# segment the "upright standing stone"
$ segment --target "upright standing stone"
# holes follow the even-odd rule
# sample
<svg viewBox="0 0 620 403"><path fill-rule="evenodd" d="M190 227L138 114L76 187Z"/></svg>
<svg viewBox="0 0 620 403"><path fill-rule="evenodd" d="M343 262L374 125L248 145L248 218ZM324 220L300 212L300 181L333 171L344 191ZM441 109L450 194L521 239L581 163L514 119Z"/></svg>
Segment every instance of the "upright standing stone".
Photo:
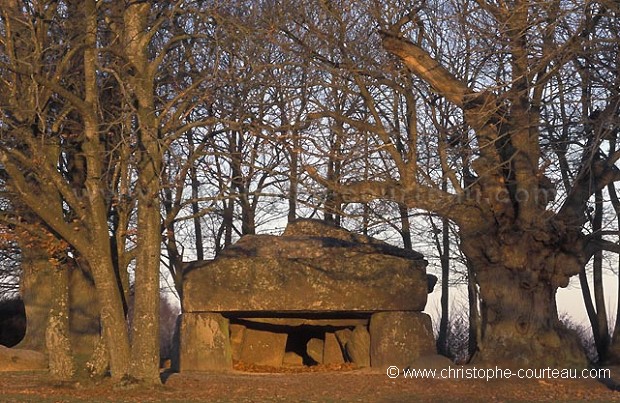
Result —
<svg viewBox="0 0 620 403"><path fill-rule="evenodd" d="M432 330L431 319L427 314L420 312L382 312L371 315L370 330L371 341L370 350L371 366L377 368L385 368L392 366L404 367L410 365L421 356L436 354L436 348Z"/></svg>
<svg viewBox="0 0 620 403"><path fill-rule="evenodd" d="M313 338L308 341L306 350L309 357L313 359L316 363L321 364L324 362L324 341L317 338Z"/></svg>
<svg viewBox="0 0 620 403"><path fill-rule="evenodd" d="M211 313L182 313L180 357L179 361L180 371L219 371L232 369L232 355L229 334L229 321L219 314Z"/></svg>
<svg viewBox="0 0 620 403"><path fill-rule="evenodd" d="M243 344L245 333L246 327L240 324L230 324L230 338L232 350L232 356L233 360L240 360L241 351Z"/></svg>
<svg viewBox="0 0 620 403"><path fill-rule="evenodd" d="M324 349L323 354L323 364L340 364L344 363L344 359L342 351L340 344L337 339L336 334L327 332L329 333L325 333Z"/></svg>
<svg viewBox="0 0 620 403"><path fill-rule="evenodd" d="M247 363L276 367L282 366L285 352L288 335L285 333L279 333L246 328L243 346L241 350L240 361Z"/></svg>
<svg viewBox="0 0 620 403"><path fill-rule="evenodd" d="M355 364L361 367L369 367L371 363L370 358L370 348L371 338L366 326L356 326L346 344L346 352L351 361Z"/></svg>

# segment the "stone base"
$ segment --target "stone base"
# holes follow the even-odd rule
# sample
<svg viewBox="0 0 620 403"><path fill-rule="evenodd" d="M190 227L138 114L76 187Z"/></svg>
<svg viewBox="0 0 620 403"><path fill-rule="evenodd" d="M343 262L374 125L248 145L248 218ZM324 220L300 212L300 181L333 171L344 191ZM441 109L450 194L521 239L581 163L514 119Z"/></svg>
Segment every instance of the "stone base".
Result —
<svg viewBox="0 0 620 403"><path fill-rule="evenodd" d="M335 319L299 318L278 317L278 312L271 312L274 317L256 319L225 317L217 313L185 313L181 315L180 328L180 344L178 364L174 368L180 371L219 371L232 369L234 359L247 364L275 367L295 365L334 364L350 362L360 367L370 367L374 369L383 369L393 365L404 368L413 366L424 357L435 357L436 351L430 317L423 312L397 311L375 313L368 319L346 319L346 313L340 313L343 317Z"/></svg>

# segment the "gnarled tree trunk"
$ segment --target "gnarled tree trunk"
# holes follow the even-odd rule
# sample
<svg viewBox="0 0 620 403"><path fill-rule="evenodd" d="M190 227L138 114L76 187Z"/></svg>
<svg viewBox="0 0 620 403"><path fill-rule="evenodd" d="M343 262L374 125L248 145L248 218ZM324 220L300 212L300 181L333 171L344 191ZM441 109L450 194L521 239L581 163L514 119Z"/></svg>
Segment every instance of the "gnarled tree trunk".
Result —
<svg viewBox="0 0 620 403"><path fill-rule="evenodd" d="M480 290L482 325L482 338L473 361L526 368L531 367L583 367L587 365L587 360L576 336L563 327L558 318L555 297L558 287L567 285L569 277L577 273L583 265L584 256L579 253L580 248L571 250L570 245L553 239L557 234L538 233L538 241L532 233L515 230L507 233L479 235L462 234L462 247L473 267Z"/></svg>

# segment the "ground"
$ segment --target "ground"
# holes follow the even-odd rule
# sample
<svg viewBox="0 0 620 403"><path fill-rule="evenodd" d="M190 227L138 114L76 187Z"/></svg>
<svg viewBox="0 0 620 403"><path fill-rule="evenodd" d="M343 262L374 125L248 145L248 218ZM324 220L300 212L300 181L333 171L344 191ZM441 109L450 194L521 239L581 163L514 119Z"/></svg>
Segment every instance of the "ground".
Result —
<svg viewBox="0 0 620 403"><path fill-rule="evenodd" d="M84 380L72 383L62 383L51 381L44 372L14 373L3 373L0 377L0 401L5 402L186 402L192 401L211 402L381 402L436 401L450 402L493 401L497 402L516 401L572 401L585 400L607 402L620 400L620 394L597 380L523 380L519 379L499 380L418 380L398 378L390 379L384 374L362 370L347 369L330 372L325 371L288 373L266 373L236 371L225 374L186 374L164 373L165 383L160 387L148 389L116 387L106 380L98 382ZM620 369L612 373L620 374Z"/></svg>

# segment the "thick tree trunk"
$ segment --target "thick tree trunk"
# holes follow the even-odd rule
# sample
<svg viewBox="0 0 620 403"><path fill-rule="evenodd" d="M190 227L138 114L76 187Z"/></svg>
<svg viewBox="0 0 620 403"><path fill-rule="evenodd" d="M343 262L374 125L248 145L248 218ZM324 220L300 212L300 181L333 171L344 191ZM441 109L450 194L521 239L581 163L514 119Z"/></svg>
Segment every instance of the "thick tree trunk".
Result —
<svg viewBox="0 0 620 403"><path fill-rule="evenodd" d="M545 248L543 244L521 233L512 233L515 243L505 244L494 242L503 237L480 236L462 239L463 249L471 261L480 289L482 324L482 338L473 362L522 368L545 367L586 367L587 360L576 336L563 327L558 318L555 296L558 287L567 285L568 279L567 274L582 263L577 256L559 249Z"/></svg>
<svg viewBox="0 0 620 403"><path fill-rule="evenodd" d="M129 373L130 352L128 335L121 295L112 263L109 259L109 255L93 255L86 258L90 263L100 304L100 311L102 330L106 344L114 347L108 349L109 355L111 376L115 380L119 380Z"/></svg>
<svg viewBox="0 0 620 403"><path fill-rule="evenodd" d="M133 94L137 102L137 113L139 129L137 134L141 151L137 169L138 177L137 191L138 197L137 229L138 233L135 279L134 311L131 338L131 374L136 380L149 384L160 384L159 371L159 304L160 292L159 277L161 246L160 182L163 160L159 128L155 106L154 73L149 64L148 43L148 20L150 4L141 2L128 3L124 16L126 55L137 72L132 80Z"/></svg>

